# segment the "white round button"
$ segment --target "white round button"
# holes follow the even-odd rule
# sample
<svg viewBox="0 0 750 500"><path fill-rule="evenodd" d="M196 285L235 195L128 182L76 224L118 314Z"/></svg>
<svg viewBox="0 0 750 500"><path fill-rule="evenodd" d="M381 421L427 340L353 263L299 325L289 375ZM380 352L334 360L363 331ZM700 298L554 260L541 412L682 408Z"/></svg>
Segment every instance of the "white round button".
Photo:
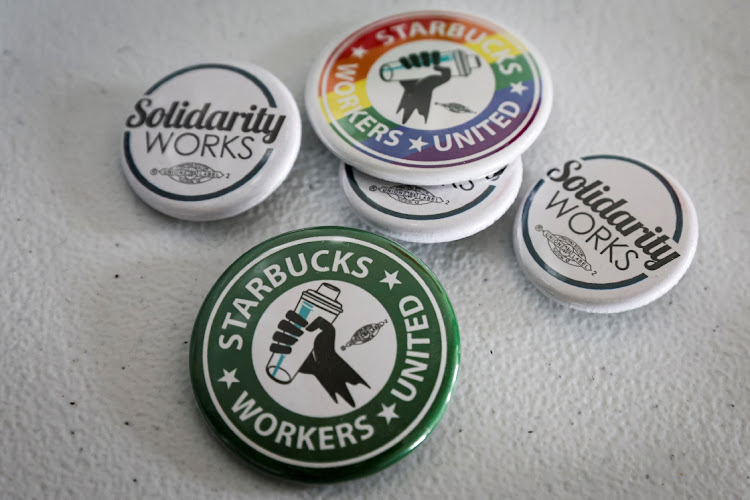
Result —
<svg viewBox="0 0 750 500"><path fill-rule="evenodd" d="M591 312L613 313L640 307L662 296L678 282L688 269L697 247L698 223L694 207L686 191L667 174L642 162L616 155L593 155L567 161L553 168L530 190L518 212L514 227L514 249L524 272L539 289L551 298L575 308Z"/></svg>
<svg viewBox="0 0 750 500"><path fill-rule="evenodd" d="M269 72L255 65L216 63L190 66L171 73L154 84L136 102L126 119L122 147L122 166L127 180L138 196L155 209L174 217L196 221L213 220L234 216L261 202L281 184L290 171L298 153L301 133L299 112L292 96L282 82Z"/></svg>
<svg viewBox="0 0 750 500"><path fill-rule="evenodd" d="M357 214L384 234L401 240L424 243L452 241L472 235L488 227L500 218L512 204L518 194L522 177L522 161L520 157L509 165L482 179L438 186L420 186L395 183L374 178L342 163L340 170L340 179L347 198Z"/></svg>
<svg viewBox="0 0 750 500"><path fill-rule="evenodd" d="M421 185L437 185L483 178L520 156L538 137L547 121L552 105L552 85L547 67L537 52L517 35L483 18L449 11L418 11L388 17L359 28L327 48L313 66L306 86L306 105L311 123L323 143L337 156L360 171L384 180Z"/></svg>

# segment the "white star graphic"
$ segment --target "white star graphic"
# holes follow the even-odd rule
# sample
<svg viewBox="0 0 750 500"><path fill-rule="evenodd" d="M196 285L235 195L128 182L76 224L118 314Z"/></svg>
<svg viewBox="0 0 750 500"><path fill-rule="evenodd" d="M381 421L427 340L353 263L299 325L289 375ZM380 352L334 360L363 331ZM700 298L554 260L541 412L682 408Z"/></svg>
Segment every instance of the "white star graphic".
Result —
<svg viewBox="0 0 750 500"><path fill-rule="evenodd" d="M395 408L396 404L394 402L391 406L387 406L381 403L382 411L376 415L385 419L387 424L390 424L390 421L399 417L395 412Z"/></svg>
<svg viewBox="0 0 750 500"><path fill-rule="evenodd" d="M413 139L409 139L410 143L411 141L411 146L409 147L410 151L411 149L415 149L421 152L422 148L428 144L422 140L421 136L415 140Z"/></svg>
<svg viewBox="0 0 750 500"><path fill-rule="evenodd" d="M352 50L352 56L356 57L360 59L367 53L367 50L360 46L361 47L353 47Z"/></svg>
<svg viewBox="0 0 750 500"><path fill-rule="evenodd" d="M511 88L510 93L515 93L519 95L522 95L525 90L528 90L528 87L525 86L523 82L519 82L515 83L511 83Z"/></svg>
<svg viewBox="0 0 750 500"><path fill-rule="evenodd" d="M390 290L392 290L394 285L401 284L397 277L399 271L398 270L392 273L385 271L385 277L379 282L382 283L388 284Z"/></svg>
<svg viewBox="0 0 750 500"><path fill-rule="evenodd" d="M240 381L235 377L237 369L236 368L231 371L223 370L224 374L217 382L222 382L226 383L228 389L232 384Z"/></svg>

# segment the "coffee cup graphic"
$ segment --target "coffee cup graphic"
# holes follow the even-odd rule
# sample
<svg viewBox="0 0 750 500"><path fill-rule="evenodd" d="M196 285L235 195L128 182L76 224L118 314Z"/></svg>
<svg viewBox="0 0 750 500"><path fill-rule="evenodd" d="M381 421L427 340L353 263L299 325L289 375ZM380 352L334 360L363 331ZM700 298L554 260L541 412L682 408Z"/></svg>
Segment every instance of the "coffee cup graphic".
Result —
<svg viewBox="0 0 750 500"><path fill-rule="evenodd" d="M306 290L301 294L294 311L310 324L317 318L321 317L332 324L343 311L343 307L338 301L340 290L336 287L328 283L322 283L317 290L310 289ZM291 352L287 354L273 353L268 362L266 368L267 374L278 383L289 384L295 377L312 350L315 338L314 332L304 332L295 344ZM297 325L302 331L303 325Z"/></svg>
<svg viewBox="0 0 750 500"><path fill-rule="evenodd" d="M465 77L469 76L473 70L481 66L481 61L479 56L475 54L471 54L459 49L440 53L440 66L450 69L450 76L454 77L458 76ZM419 67L406 68L400 61L385 62L379 69L379 73L382 80L387 81L399 81L419 79L425 77L435 74L433 67L428 65Z"/></svg>

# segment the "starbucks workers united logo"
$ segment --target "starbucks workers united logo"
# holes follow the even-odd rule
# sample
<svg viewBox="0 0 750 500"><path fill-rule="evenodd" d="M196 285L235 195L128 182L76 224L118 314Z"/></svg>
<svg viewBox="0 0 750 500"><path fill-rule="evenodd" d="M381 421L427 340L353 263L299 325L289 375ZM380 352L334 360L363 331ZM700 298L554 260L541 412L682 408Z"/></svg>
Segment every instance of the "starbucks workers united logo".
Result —
<svg viewBox="0 0 750 500"><path fill-rule="evenodd" d="M520 40L506 30L480 19L455 13L424 12L385 19L362 28L339 45L323 67L317 91L320 107L327 123L341 139L365 155L399 165L418 167L444 167L450 164L462 164L480 159L514 142L535 118L541 106L542 84L537 60Z"/></svg>
<svg viewBox="0 0 750 500"><path fill-rule="evenodd" d="M354 466L393 452L399 442L421 432L441 415L455 371L446 366L458 363L448 336L456 335L452 314L448 320L434 279L397 252L377 244L380 237L350 230L355 237L331 234L299 237L310 230L286 235L260 246L235 263L210 293L197 320L191 350L191 369L196 396L211 426L241 455L264 468L284 467L318 469Z"/></svg>

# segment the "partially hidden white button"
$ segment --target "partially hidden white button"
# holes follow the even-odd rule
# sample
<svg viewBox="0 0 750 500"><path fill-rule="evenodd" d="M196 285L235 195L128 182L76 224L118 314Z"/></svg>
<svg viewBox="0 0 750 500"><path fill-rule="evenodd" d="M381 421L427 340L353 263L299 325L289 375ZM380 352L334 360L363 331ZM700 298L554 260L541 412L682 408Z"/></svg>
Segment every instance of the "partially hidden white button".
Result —
<svg viewBox="0 0 750 500"><path fill-rule="evenodd" d="M384 234L401 240L425 243L452 241L470 236L488 227L500 218L512 204L518 194L522 177L522 161L520 157L483 179L436 186L419 186L389 182L374 178L342 163L340 170L340 179L347 198L357 214Z"/></svg>

